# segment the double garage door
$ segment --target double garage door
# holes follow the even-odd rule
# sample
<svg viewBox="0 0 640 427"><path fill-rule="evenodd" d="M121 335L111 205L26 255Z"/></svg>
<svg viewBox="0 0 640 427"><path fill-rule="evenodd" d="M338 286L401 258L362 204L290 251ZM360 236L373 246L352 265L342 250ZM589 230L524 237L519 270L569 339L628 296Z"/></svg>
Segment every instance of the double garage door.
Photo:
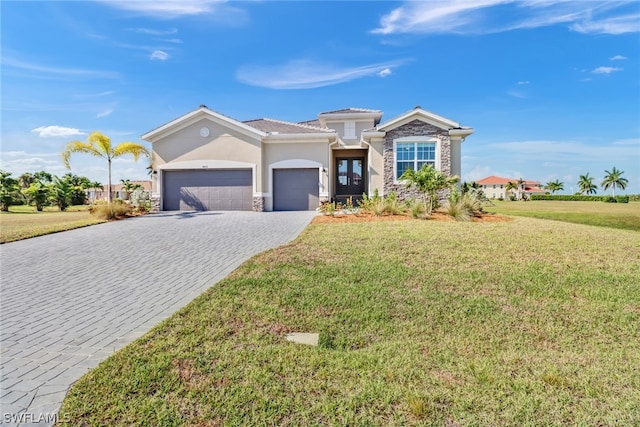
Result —
<svg viewBox="0 0 640 427"><path fill-rule="evenodd" d="M199 211L218 210L243 210L248 211L252 210L252 202L253 190L251 169L236 169L232 170L199 170L167 171L163 172L163 210L195 210Z"/></svg>
<svg viewBox="0 0 640 427"><path fill-rule="evenodd" d="M253 190L251 169L235 169L231 170L195 170L163 171L163 210L196 210L200 211L217 210L252 210ZM318 169L273 169L273 210L316 210L319 202Z"/></svg>

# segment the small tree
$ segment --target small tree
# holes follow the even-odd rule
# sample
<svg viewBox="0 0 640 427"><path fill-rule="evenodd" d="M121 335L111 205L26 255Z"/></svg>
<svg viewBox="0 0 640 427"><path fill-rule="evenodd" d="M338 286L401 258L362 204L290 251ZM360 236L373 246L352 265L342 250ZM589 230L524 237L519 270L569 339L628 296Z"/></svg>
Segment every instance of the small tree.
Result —
<svg viewBox="0 0 640 427"><path fill-rule="evenodd" d="M35 205L37 211L42 212L44 206L49 201L51 189L48 184L38 181L30 184L28 188L22 190L22 192L26 198L28 203Z"/></svg>
<svg viewBox="0 0 640 427"><path fill-rule="evenodd" d="M125 155L131 154L136 162L142 155L150 157L150 153L143 145L132 142L123 142L114 147L110 138L103 134L97 131L91 133L86 142L78 141L72 141L67 144L62 154L63 159L66 167L70 169L70 158L72 153L84 153L99 157L105 158L108 163L108 202L111 203L112 199L111 171L112 159Z"/></svg>
<svg viewBox="0 0 640 427"><path fill-rule="evenodd" d="M597 185L593 183L594 177L589 176L589 173L584 175L580 175L578 183L579 191L580 194L595 194L597 191Z"/></svg>
<svg viewBox="0 0 640 427"><path fill-rule="evenodd" d="M50 195L50 199L53 204L57 206L61 211L65 211L70 204L73 188L72 184L68 180L62 179L58 177L54 177L54 182L49 185Z"/></svg>
<svg viewBox="0 0 640 427"><path fill-rule="evenodd" d="M126 180L122 179L121 181L123 185L123 190L125 191L127 200L130 199L132 192L137 189L141 189L143 188L141 184L137 183L133 183L129 180L128 179Z"/></svg>
<svg viewBox="0 0 640 427"><path fill-rule="evenodd" d="M0 209L5 212L8 212L10 206L18 204L21 202L21 198L20 189L18 181L12 177L10 172L0 170Z"/></svg>
<svg viewBox="0 0 640 427"><path fill-rule="evenodd" d="M399 180L407 180L407 188L414 186L422 193L427 215L431 215L433 209L438 206L438 191L451 187L456 184L459 180L457 176L449 177L434 168L432 165L424 164L420 170L414 171L410 168L404 171Z"/></svg>
<svg viewBox="0 0 640 427"><path fill-rule="evenodd" d="M553 194L558 191L560 191L564 190L564 184L557 179L554 181L548 182L545 186L545 188Z"/></svg>
<svg viewBox="0 0 640 427"><path fill-rule="evenodd" d="M505 193L507 193L511 192L512 196L516 198L517 198L517 192L519 188L517 183L512 181L510 181L506 184L505 189Z"/></svg>
<svg viewBox="0 0 640 427"><path fill-rule="evenodd" d="M615 197L615 192L616 186L624 190L628 183L628 179L622 177L623 171L618 170L614 166L611 172L605 170L605 177L601 184L601 185L605 191L612 187L612 196Z"/></svg>

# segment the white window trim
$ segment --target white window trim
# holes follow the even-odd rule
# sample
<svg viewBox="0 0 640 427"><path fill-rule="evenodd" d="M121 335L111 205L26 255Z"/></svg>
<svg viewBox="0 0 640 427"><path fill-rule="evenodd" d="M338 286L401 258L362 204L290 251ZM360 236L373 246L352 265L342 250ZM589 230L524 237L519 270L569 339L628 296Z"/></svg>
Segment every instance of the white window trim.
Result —
<svg viewBox="0 0 640 427"><path fill-rule="evenodd" d="M356 121L352 120L349 120L344 122L344 133L343 138L346 139L355 139L357 138L356 131ZM348 132L349 129L349 134Z"/></svg>
<svg viewBox="0 0 640 427"><path fill-rule="evenodd" d="M410 137L405 137L394 139L393 144L393 170L394 184L403 184L407 181L397 179L397 143L435 143L435 169L439 171L441 170L441 164L440 160L441 154L440 141L436 138L424 136L408 136Z"/></svg>

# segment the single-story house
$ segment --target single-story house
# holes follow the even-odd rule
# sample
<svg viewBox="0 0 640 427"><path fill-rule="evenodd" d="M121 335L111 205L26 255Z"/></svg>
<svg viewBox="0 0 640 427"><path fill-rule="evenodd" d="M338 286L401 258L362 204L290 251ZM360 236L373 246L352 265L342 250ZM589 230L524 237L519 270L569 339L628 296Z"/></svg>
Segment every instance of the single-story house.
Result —
<svg viewBox="0 0 640 427"><path fill-rule="evenodd" d="M461 175L461 142L475 131L471 128L418 107L383 122L381 110L349 108L320 113L316 119L296 123L266 118L238 121L203 106L144 134L141 138L152 143L152 200L156 210L315 210L322 201L339 201L373 194L376 190L383 196L395 191L401 199L410 194L399 178L407 167L416 169L427 163L448 175Z"/></svg>
<svg viewBox="0 0 640 427"><path fill-rule="evenodd" d="M521 199L536 194L546 194L545 190L541 188L541 184L537 181L512 178L506 178L495 176L490 176L477 181L475 182L480 185L486 197L493 199L509 199L511 195L517 199ZM517 185L517 189L513 189L507 190L507 184L511 182Z"/></svg>
<svg viewBox="0 0 640 427"><path fill-rule="evenodd" d="M91 202L99 200L107 200L108 185L103 183L102 188L92 188L85 191L88 201ZM128 199L128 193L125 191L123 183L112 184L112 199L120 199L124 200ZM138 180L134 181L129 181L133 184L140 185L145 192L151 194L152 184L150 180Z"/></svg>

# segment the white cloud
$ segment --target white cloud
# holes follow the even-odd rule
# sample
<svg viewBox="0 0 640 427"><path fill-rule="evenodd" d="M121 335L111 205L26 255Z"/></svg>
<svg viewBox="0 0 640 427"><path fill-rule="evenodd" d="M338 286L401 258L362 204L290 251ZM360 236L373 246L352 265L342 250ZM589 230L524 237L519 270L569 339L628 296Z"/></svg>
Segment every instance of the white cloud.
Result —
<svg viewBox="0 0 640 427"><path fill-rule="evenodd" d="M392 70L389 68L385 68L385 69L377 73L377 75L383 78L387 76L392 74Z"/></svg>
<svg viewBox="0 0 640 427"><path fill-rule="evenodd" d="M394 62L373 64L355 67L345 67L307 60L295 60L279 66L244 66L238 69L235 77L240 81L250 85L275 89L304 89L317 88L337 84L368 76L377 75L383 76L391 73L391 69L407 61L403 60Z"/></svg>
<svg viewBox="0 0 640 427"><path fill-rule="evenodd" d="M45 138L50 137L66 137L78 135L86 135L78 129L58 126L53 126L42 126L34 129L31 131L37 133L41 137Z"/></svg>
<svg viewBox="0 0 640 427"><path fill-rule="evenodd" d="M164 61L168 59L169 59L170 55L167 53L163 51L159 50L154 50L150 56L151 61L152 60L159 60Z"/></svg>
<svg viewBox="0 0 640 427"><path fill-rule="evenodd" d="M620 55L616 55L614 56L609 58L610 61L614 61L623 60L629 59L627 57Z"/></svg>
<svg viewBox="0 0 640 427"><path fill-rule="evenodd" d="M175 34L179 31L175 28L173 28L166 30L160 30L145 28L135 28L131 30L138 33L153 35L156 36L166 36L174 34Z"/></svg>
<svg viewBox="0 0 640 427"><path fill-rule="evenodd" d="M173 18L182 16L197 15L210 13L214 10L214 6L222 2L219 0L169 0L147 1L132 1L110 0L101 1L114 7L147 15L165 18Z"/></svg>
<svg viewBox="0 0 640 427"><path fill-rule="evenodd" d="M67 77L71 76L77 78L77 77L98 78L112 79L119 78L120 74L116 72L104 71L99 71L87 69L80 69L46 66L38 64L25 62L14 58L3 57L0 59L3 67L9 66L8 67L31 71L49 75L57 75Z"/></svg>
<svg viewBox="0 0 640 427"><path fill-rule="evenodd" d="M536 161L565 161L570 162L578 159L576 153L580 153L579 159L583 161L587 160L620 159L636 158L639 153L639 147L632 144L612 144L590 145L582 142L570 141L535 140L533 141L519 141L489 144L488 147L497 151L502 151L506 154L512 153L531 162Z"/></svg>
<svg viewBox="0 0 640 427"><path fill-rule="evenodd" d="M517 85L527 85L531 83L528 81L519 81L518 80Z"/></svg>
<svg viewBox="0 0 640 427"><path fill-rule="evenodd" d="M640 31L638 23L639 14L634 10L632 1L613 2L599 1L586 2L554 1L478 0L438 0L426 2L407 1L381 18L379 27L374 29L372 33L386 35L408 33L435 34L439 33L480 34L495 33L520 29L528 29L563 24L567 25L571 30L582 33L609 34L620 34ZM498 7L504 9L499 11L491 12Z"/></svg>
<svg viewBox="0 0 640 427"><path fill-rule="evenodd" d="M593 70L591 72L595 74L610 74L614 72L624 71L623 70L623 68L619 67L600 66Z"/></svg>
<svg viewBox="0 0 640 427"><path fill-rule="evenodd" d="M96 115L96 118L101 118L109 116L113 111L113 109L107 109L101 112Z"/></svg>

